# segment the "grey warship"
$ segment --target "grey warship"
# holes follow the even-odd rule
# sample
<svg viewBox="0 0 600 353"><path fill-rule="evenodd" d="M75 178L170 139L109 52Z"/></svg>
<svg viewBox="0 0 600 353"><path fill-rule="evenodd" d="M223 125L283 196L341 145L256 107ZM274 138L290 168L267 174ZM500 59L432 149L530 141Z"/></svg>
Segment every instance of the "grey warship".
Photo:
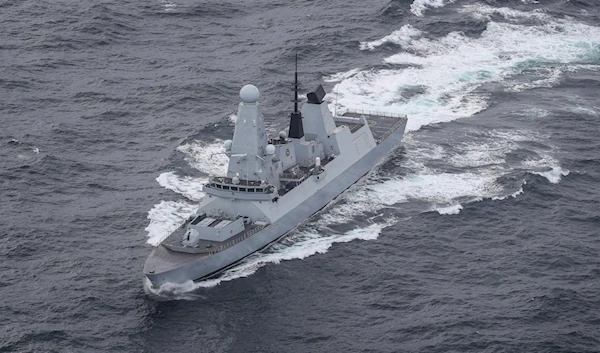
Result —
<svg viewBox="0 0 600 353"><path fill-rule="evenodd" d="M203 187L204 195L195 214L154 249L145 263L144 273L156 288L167 282L176 283L204 279L215 275L279 239L292 229L320 210L382 162L401 142L407 122L405 115L349 110L339 115L332 114L324 100L325 92L321 85L308 94L301 110L298 109L298 74L296 68L294 94L294 111L290 114L288 131L282 131L274 138L268 138L259 101L259 91L254 85L245 85L241 90L233 138L224 142L225 153L229 159L227 174L223 176L213 176Z"/></svg>

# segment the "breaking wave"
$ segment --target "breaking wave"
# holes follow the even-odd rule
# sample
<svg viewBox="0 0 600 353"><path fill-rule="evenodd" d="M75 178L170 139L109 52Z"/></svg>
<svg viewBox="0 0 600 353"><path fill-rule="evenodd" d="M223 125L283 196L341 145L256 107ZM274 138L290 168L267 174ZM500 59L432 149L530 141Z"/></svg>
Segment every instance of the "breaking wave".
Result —
<svg viewBox="0 0 600 353"><path fill-rule="evenodd" d="M410 11L417 16L423 16L427 9L444 7L446 5L454 2L457 0L414 0L410 7Z"/></svg>
<svg viewBox="0 0 600 353"><path fill-rule="evenodd" d="M545 177L550 183L556 184L560 182L561 178L570 174L570 171L569 171L557 166L553 166L550 170L542 172L540 172L534 171L530 173Z"/></svg>
<svg viewBox="0 0 600 353"><path fill-rule="evenodd" d="M164 188L171 190L184 196L191 201L199 201L205 194L201 191L203 186L208 180L208 178L179 177L178 175L173 172L167 172L160 175L156 180Z"/></svg>
<svg viewBox="0 0 600 353"><path fill-rule="evenodd" d="M385 44L390 43L402 46L408 45L413 39L422 35L422 32L409 24L402 26L401 28L382 38L374 41L368 42L360 42L360 50L372 50ZM329 81L338 81L349 77L348 74L341 73L332 76ZM356 69L349 72L349 73L356 74L358 70Z"/></svg>
<svg viewBox="0 0 600 353"><path fill-rule="evenodd" d="M549 87L558 82L564 73L583 68L590 64L600 65L600 29L595 27L573 21L557 19L543 13L522 11L478 5L464 6L461 11L470 16L488 18L492 13L509 19L523 20L533 18L538 20L537 25L521 24L517 21L497 22L489 20L487 27L479 37L471 38L460 32L453 32L441 38L427 38L426 34L408 25L376 41L360 43L361 50L373 50L384 43L391 42L402 45L402 51L384 59L385 63L392 65L403 65L403 69L385 69L354 72L337 84L330 95L335 96L338 105L350 108L372 110L382 110L386 112L406 114L411 117L406 131L416 131L425 126L471 116L487 108L489 95L477 90L484 84L499 83L505 86L507 91L520 91L541 87ZM344 72L331 76L343 78Z"/></svg>

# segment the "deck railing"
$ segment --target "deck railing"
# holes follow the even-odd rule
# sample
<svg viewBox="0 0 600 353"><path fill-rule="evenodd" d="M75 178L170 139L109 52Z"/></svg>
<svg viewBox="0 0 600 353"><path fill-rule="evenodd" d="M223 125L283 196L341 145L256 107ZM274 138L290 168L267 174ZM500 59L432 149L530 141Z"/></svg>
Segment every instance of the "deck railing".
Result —
<svg viewBox="0 0 600 353"><path fill-rule="evenodd" d="M381 137L377 139L377 143L379 144L380 142L384 140L402 124L404 123L404 119L400 119L399 121L395 123L393 127L382 135Z"/></svg>
<svg viewBox="0 0 600 353"><path fill-rule="evenodd" d="M368 116L376 116L381 117L396 118L400 119L402 118L406 118L406 115L393 113L385 112L373 111L361 109L347 109L345 113L356 114Z"/></svg>
<svg viewBox="0 0 600 353"><path fill-rule="evenodd" d="M208 252L209 255L213 255L217 253L227 249L235 245L244 240L257 233L266 227L266 225L260 225L262 226L257 226L253 228L240 237L237 237L228 241L223 244L219 245L216 249L213 250Z"/></svg>

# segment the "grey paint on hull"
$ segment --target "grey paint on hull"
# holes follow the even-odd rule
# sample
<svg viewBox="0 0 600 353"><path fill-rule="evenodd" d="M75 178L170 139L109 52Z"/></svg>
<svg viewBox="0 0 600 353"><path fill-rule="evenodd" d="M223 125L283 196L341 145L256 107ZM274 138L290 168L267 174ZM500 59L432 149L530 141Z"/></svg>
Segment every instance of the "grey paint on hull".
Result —
<svg viewBox="0 0 600 353"><path fill-rule="evenodd" d="M166 282L177 283L182 283L191 279L199 280L215 274L227 268L275 241L324 207L378 165L383 162L390 152L399 146L404 134L407 120L401 125L384 140L343 173L324 186L316 193L290 212L252 236L225 250L209 256L181 255L188 257L180 261L182 266L160 273L152 273L150 264L154 261L161 261L161 257L168 251L161 245L152 252L144 268L144 272L156 288Z"/></svg>

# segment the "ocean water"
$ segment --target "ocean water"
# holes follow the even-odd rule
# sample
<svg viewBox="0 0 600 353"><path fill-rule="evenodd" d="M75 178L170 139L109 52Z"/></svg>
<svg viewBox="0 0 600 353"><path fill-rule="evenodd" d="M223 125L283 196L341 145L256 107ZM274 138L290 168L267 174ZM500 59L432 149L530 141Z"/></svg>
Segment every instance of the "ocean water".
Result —
<svg viewBox="0 0 600 353"><path fill-rule="evenodd" d="M432 0L386 1L213 1L25 1L0 1L0 327L0 352L600 352L600 3L591 0L507 1ZM227 160L218 154L233 131L239 88L248 82L258 85L269 130L274 134L285 126L290 109L294 54L298 53L301 90L306 93L324 81L331 109L368 109L409 115L404 143L382 166L345 193L343 197L292 231L285 239L211 280L150 288L142 275L143 263L153 247L193 213L209 175L224 172Z"/></svg>

